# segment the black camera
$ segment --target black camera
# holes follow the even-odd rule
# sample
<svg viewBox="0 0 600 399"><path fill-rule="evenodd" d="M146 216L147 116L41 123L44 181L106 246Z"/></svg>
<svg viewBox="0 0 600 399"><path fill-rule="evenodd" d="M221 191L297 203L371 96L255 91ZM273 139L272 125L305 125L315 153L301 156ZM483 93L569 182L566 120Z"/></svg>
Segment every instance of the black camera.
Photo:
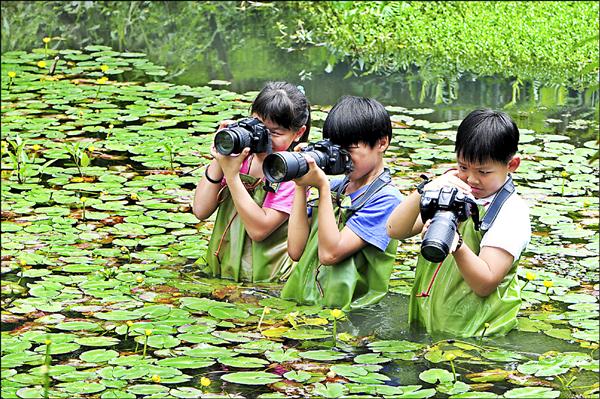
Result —
<svg viewBox="0 0 600 399"><path fill-rule="evenodd" d="M349 153L338 145L332 143L328 140L323 140L307 146L300 152L278 152L268 155L263 162L263 172L269 182L279 182L288 181L305 175L308 171L308 167L306 159L304 155L308 154L315 160L317 165L328 175L348 174L352 169L352 162Z"/></svg>
<svg viewBox="0 0 600 399"><path fill-rule="evenodd" d="M431 262L440 262L444 260L449 253L459 222L466 221L469 217L473 217L476 229L479 229L479 211L477 205L473 199L464 195L461 191L454 187L443 187L438 190L428 190L423 192L420 203L420 213L423 223L430 219L433 219L426 232L421 245L421 253L425 259Z"/></svg>
<svg viewBox="0 0 600 399"><path fill-rule="evenodd" d="M229 125L225 128L218 131L215 136L214 141L214 145L216 149L220 154L227 155L241 153L245 147L249 147L252 153L269 153L272 151L269 131L263 123L256 118L245 118Z"/></svg>

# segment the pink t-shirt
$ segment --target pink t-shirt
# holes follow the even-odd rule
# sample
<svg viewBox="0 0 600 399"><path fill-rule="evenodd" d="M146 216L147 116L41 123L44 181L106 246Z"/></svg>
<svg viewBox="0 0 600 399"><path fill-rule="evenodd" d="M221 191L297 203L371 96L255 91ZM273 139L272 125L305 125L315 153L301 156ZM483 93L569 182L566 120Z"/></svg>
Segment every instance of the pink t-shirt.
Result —
<svg viewBox="0 0 600 399"><path fill-rule="evenodd" d="M295 191L295 184L292 180L291 181L283 182L278 185L271 185L275 188L276 186L276 192L268 192L263 203L263 208L271 208L285 213L289 215L291 213ZM249 162L251 157L249 155L243 162L240 169L240 173L248 173L250 164Z"/></svg>

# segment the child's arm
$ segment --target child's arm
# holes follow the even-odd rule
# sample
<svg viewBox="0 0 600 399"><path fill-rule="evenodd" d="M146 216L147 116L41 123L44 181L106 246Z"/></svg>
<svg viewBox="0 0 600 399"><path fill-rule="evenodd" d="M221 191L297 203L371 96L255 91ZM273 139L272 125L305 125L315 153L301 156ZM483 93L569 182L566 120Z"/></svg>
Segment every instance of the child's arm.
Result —
<svg viewBox="0 0 600 399"><path fill-rule="evenodd" d="M207 179L205 175L216 181L222 179L223 175L221 168L214 158L207 167L205 174L196 186L192 208L194 214L199 220L203 220L209 217L215 210L218 206L217 197L222 185L218 183L212 183Z"/></svg>
<svg viewBox="0 0 600 399"><path fill-rule="evenodd" d="M518 259L529 241L531 236L531 228L528 205L517 196L511 196L499 212L493 224L485 234L481 242L478 256L469 249L466 245L462 245L458 250L454 251L453 256L464 279L475 293L480 296L490 295L502 281L511 268L515 259Z"/></svg>
<svg viewBox="0 0 600 399"><path fill-rule="evenodd" d="M317 188L319 193L318 228L318 251L320 263L324 265L334 265L345 259L368 244L363 240L350 229L345 226L340 232L335 217L331 196L329 181L325 174L316 164L312 158L307 157L307 162L309 169L309 173L294 181L300 186L305 187L309 185Z"/></svg>
<svg viewBox="0 0 600 399"><path fill-rule="evenodd" d="M320 263L324 265L336 265L368 244L349 228L345 226L341 231L338 228L334 213L329 182L327 179L326 182L318 187L319 193L318 232L318 251Z"/></svg>
<svg viewBox="0 0 600 399"><path fill-rule="evenodd" d="M416 190L394 210L388 219L387 226L387 232L390 237L399 239L403 239L414 236L423 230L423 223L420 214L420 204L421 196ZM433 190L438 189L444 186L453 186L466 193L470 193L471 189L468 185L457 177L459 171L455 170L451 170L426 184L423 190Z"/></svg>
<svg viewBox="0 0 600 399"><path fill-rule="evenodd" d="M481 250L478 257L468 246L463 244L456 250L452 254L456 261L458 268L464 279L475 294L481 297L485 297L489 295L496 289L508 272L513 264L514 258L510 253L501 248L485 246Z"/></svg>
<svg viewBox="0 0 600 399"><path fill-rule="evenodd" d="M284 212L269 208L263 208L256 203L246 189L240 178L239 171L244 160L250 152L249 148L245 148L239 156L228 156L216 155L224 172L234 205L239 215L250 238L254 241L260 242L266 238L282 224L290 216Z"/></svg>
<svg viewBox="0 0 600 399"><path fill-rule="evenodd" d="M289 257L293 260L298 261L303 253L308 239L310 226L309 225L307 210L307 202L306 187L298 185L296 185L294 198L288 226L288 237L287 241Z"/></svg>
<svg viewBox="0 0 600 399"><path fill-rule="evenodd" d="M398 239L404 239L415 235L422 231L423 227L423 223L420 216L420 194L416 191L414 191L394 209L387 221L387 233L390 237Z"/></svg>
<svg viewBox="0 0 600 399"><path fill-rule="evenodd" d="M211 148L211 152L213 159L207 167L205 174L198 183L195 190L192 208L194 214L199 220L203 220L211 216L218 206L218 194L222 187L220 183L213 183L208 180L206 176L215 181L221 181L224 175L223 171L218 162L217 155L218 154L213 144ZM233 121L229 120L224 120L219 123L219 130L224 128Z"/></svg>

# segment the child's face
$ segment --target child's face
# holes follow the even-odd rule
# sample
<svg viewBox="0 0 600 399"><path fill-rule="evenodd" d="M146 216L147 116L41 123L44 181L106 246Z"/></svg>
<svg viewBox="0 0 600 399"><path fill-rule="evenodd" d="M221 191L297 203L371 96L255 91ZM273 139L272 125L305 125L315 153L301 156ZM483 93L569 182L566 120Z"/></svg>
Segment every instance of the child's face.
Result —
<svg viewBox="0 0 600 399"><path fill-rule="evenodd" d="M347 147L343 147L349 152L353 165L352 171L349 175L350 180L353 181L359 180L381 166L382 155L384 150L381 149L379 143L372 147L365 143L360 142L357 144L351 145Z"/></svg>
<svg viewBox="0 0 600 399"><path fill-rule="evenodd" d="M520 163L520 158L516 156L506 163L491 160L481 163L470 163L458 156L458 177L465 182L471 187L474 198L485 198L497 192L503 185L509 172L514 172L518 167Z"/></svg>
<svg viewBox="0 0 600 399"><path fill-rule="evenodd" d="M286 151L294 141L298 140L302 135L306 129L305 126L296 131L284 128L271 120L267 118L263 119L256 115L252 115L259 119L267 127L271 134L272 148L274 152L281 151Z"/></svg>

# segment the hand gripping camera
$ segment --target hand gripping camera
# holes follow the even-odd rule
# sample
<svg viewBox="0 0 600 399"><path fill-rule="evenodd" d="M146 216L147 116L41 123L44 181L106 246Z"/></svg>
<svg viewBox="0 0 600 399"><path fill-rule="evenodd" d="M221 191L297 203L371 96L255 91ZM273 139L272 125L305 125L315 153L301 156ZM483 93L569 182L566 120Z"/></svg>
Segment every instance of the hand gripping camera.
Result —
<svg viewBox="0 0 600 399"><path fill-rule="evenodd" d="M338 145L332 143L328 140L323 140L307 146L300 152L290 152L284 151L271 154L266 157L263 164L263 172L269 182L279 182L288 181L305 175L308 171L308 165L306 161L305 154L309 154L315 160L317 165L328 175L346 174L352 170L352 162L349 153Z"/></svg>
<svg viewBox="0 0 600 399"><path fill-rule="evenodd" d="M227 155L241 153L245 147L250 147L251 153L261 153L265 152L269 153L272 151L270 135L268 130L262 122L256 118L245 118L229 125L225 128L218 131L215 136L214 141L214 145L216 149L220 154Z"/></svg>
<svg viewBox="0 0 600 399"><path fill-rule="evenodd" d="M431 223L425 234L421 246L421 253L425 259L431 262L440 262L444 260L449 253L459 222L466 221L469 217L473 217L475 223L476 229L479 229L479 211L475 201L471 198L466 196L455 187L443 187L438 190L428 190L423 192L420 203L420 213L423 223L432 218Z"/></svg>

